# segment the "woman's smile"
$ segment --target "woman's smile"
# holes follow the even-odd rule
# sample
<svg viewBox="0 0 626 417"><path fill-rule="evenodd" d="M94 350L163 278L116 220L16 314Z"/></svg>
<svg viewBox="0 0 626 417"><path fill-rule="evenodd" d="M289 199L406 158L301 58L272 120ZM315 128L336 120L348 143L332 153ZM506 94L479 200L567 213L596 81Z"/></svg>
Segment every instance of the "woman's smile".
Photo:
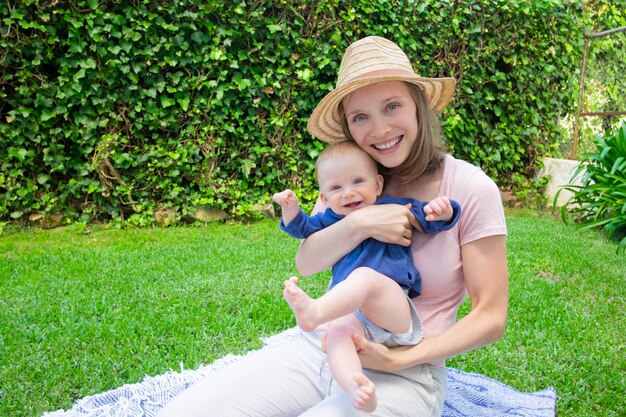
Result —
<svg viewBox="0 0 626 417"><path fill-rule="evenodd" d="M391 149L395 147L399 144L402 139L402 135L392 140L381 143L377 143L370 146L374 147L376 150L381 151L386 151Z"/></svg>
<svg viewBox="0 0 626 417"><path fill-rule="evenodd" d="M407 158L416 140L418 131L416 104L412 97L408 86L403 81L387 81L360 88L344 98L342 102L351 135L356 143L365 150L378 162L388 168L398 167Z"/></svg>

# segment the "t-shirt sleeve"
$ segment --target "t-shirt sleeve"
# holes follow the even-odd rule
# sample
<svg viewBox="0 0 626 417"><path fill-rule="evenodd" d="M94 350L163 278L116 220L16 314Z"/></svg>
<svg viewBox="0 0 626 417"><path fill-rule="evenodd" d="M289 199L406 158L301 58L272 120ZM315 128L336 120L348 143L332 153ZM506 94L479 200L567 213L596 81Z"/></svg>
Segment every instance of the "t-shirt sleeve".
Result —
<svg viewBox="0 0 626 417"><path fill-rule="evenodd" d="M500 194L496 184L482 171L478 169L471 174L462 188L464 194L461 203L463 214L460 218L458 223L460 240L460 244L463 245L485 237L497 235L507 235L507 230L505 216Z"/></svg>

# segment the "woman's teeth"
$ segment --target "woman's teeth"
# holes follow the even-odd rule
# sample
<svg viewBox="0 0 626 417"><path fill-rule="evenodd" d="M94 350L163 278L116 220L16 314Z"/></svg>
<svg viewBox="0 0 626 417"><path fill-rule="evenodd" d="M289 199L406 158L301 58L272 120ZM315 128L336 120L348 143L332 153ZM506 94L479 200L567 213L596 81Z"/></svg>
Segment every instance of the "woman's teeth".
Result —
<svg viewBox="0 0 626 417"><path fill-rule="evenodd" d="M386 150L391 148L399 143L400 139L399 138L393 141L383 144L377 144L373 146L378 150Z"/></svg>

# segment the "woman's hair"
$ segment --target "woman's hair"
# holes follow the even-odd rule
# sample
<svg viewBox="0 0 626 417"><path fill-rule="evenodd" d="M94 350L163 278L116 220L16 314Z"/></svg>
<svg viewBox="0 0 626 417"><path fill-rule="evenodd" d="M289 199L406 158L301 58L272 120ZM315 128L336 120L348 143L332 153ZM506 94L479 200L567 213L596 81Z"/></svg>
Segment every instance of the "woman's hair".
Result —
<svg viewBox="0 0 626 417"><path fill-rule="evenodd" d="M380 171L387 179L392 175L404 183L408 182L435 171L443 161L447 150L441 136L441 131L438 119L430 108L428 100L423 90L414 84L405 82L416 105L416 115L418 127L417 137L407 158L399 167L389 168L380 165ZM342 103L339 103L339 111L341 118L342 131L349 140L354 141L349 130Z"/></svg>

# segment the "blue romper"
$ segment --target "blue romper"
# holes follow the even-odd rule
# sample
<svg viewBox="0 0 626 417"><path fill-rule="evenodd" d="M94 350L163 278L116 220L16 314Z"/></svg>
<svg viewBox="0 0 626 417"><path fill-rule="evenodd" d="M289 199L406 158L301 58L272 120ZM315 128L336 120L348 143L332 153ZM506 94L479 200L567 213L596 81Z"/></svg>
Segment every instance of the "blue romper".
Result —
<svg viewBox="0 0 626 417"><path fill-rule="evenodd" d="M394 334L377 326L364 316L360 310L355 313L363 323L366 335L369 340L380 343L384 343L389 346L415 344L421 340L423 332L421 322L414 305L410 299L420 294L421 290L421 276L414 264L410 247L394 244L390 244L378 241L372 238L368 238L362 242L352 251L339 260L332 268L332 279L329 289L347 278L349 274L359 267L368 267L396 281L406 293L411 310L411 317L412 325L408 332L401 334ZM448 222L440 221L426 221L423 207L428 203L409 198L400 198L385 196L378 199L374 204L398 204L402 205L411 204L411 211L420 225L424 233L436 233L451 229L458 221L461 211L460 205L455 200L450 200L453 210L453 216ZM308 216L301 210L295 218L286 227L281 220L280 228L295 238L304 239L312 234L341 220L344 216L337 214L330 209L312 216Z"/></svg>
<svg viewBox="0 0 626 417"><path fill-rule="evenodd" d="M396 244L390 244L378 241L372 238L368 238L362 242L352 251L339 260L332 268L332 279L330 288L342 281L355 269L361 267L369 267L394 280L406 291L411 298L421 294L421 276L414 264L410 248ZM389 196L385 196L378 199L374 204L398 204L403 205L412 204L411 211L417 220L424 233L436 233L451 229L458 221L461 211L460 205L454 200L450 201L454 212L451 220L447 222L441 221L426 222L423 207L428 203L408 198L397 198ZM341 220L344 216L334 213L330 208L313 216L307 216L302 210L286 227L281 220L280 228L296 238L304 239L312 234Z"/></svg>
<svg viewBox="0 0 626 417"><path fill-rule="evenodd" d="M337 262L333 267L333 274L329 290L349 276L356 268L367 267L379 272L397 282L402 288L407 296L407 300L411 313L411 325L408 331L404 333L393 333L377 325L367 318L360 309L354 312L363 325L366 337L373 342L382 343L388 346L413 345L419 342L423 335L423 324L411 299L420 294L422 287L421 276L414 263L410 247L394 244L381 242L373 238L369 238L360 243L357 247ZM374 204L411 204L411 211L417 220L424 233L436 233L451 229L458 221L461 214L461 206L455 200L449 200L453 210L452 218L447 222L441 221L428 222L424 213L424 205L429 204L410 198L400 198L385 196L378 199ZM314 233L339 221L344 217L327 208L323 213L319 213L313 216L308 216L301 210L295 218L286 226L281 219L280 228L296 238L305 239Z"/></svg>

